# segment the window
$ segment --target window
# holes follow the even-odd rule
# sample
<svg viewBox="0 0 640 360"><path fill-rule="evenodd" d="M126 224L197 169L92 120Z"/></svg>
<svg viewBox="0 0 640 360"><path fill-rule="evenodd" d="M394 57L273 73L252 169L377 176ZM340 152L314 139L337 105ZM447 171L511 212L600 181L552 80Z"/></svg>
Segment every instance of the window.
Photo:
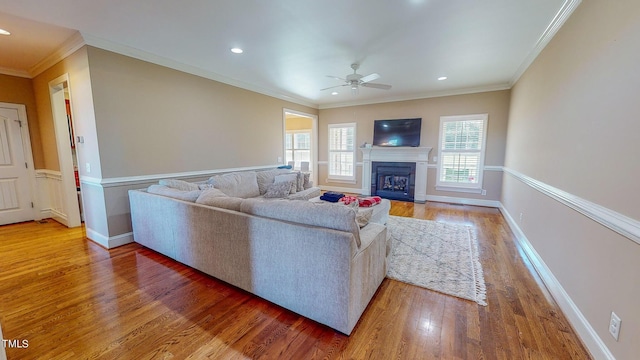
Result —
<svg viewBox="0 0 640 360"><path fill-rule="evenodd" d="M306 130L301 131L287 131L285 135L286 137L286 147L285 152L286 162L288 163L292 161L295 163L294 168L299 169L302 161L310 162L311 154L311 132Z"/></svg>
<svg viewBox="0 0 640 360"><path fill-rule="evenodd" d="M478 114L476 115L454 116L444 116L440 118L439 147L439 158L436 190L482 193L482 183L488 114Z"/></svg>
<svg viewBox="0 0 640 360"><path fill-rule="evenodd" d="M356 123L348 123L344 124L329 124L329 171L328 175L329 179L355 181L355 168L356 148L355 144L356 128Z"/></svg>

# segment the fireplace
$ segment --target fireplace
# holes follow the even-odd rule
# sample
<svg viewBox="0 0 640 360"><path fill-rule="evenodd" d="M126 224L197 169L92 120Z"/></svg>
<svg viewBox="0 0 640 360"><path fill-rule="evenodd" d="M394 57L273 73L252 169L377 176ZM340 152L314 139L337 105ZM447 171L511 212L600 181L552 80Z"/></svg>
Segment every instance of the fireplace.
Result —
<svg viewBox="0 0 640 360"><path fill-rule="evenodd" d="M372 162L371 171L371 194L389 199L407 201L414 201L416 169L416 164L405 162Z"/></svg>
<svg viewBox="0 0 640 360"><path fill-rule="evenodd" d="M362 183L362 195L370 195L379 193L377 184L381 181L378 178L377 171L373 170L373 163L394 163L403 166L413 166L413 176L409 176L409 187L410 201L418 203L422 203L426 202L428 157L432 147L380 147L375 146L361 148L363 156ZM396 181L395 176L404 176L400 173L387 175L395 177L388 179L393 181L393 189L395 190L398 182L402 186L402 180ZM404 191L393 191L392 197L400 194L401 192L404 196ZM372 187L372 182L377 185ZM374 171L376 175L372 177Z"/></svg>

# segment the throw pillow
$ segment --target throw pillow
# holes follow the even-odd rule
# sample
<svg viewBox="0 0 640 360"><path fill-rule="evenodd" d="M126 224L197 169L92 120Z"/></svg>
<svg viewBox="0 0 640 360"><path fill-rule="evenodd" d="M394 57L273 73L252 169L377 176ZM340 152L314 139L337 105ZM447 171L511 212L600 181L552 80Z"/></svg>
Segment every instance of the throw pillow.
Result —
<svg viewBox="0 0 640 360"><path fill-rule="evenodd" d="M199 190L199 188L197 184L188 182L183 180L173 179L161 179L163 180L159 180L159 185L163 185L172 188L185 191Z"/></svg>
<svg viewBox="0 0 640 360"><path fill-rule="evenodd" d="M356 210L356 221L359 227L361 228L367 225L371 218L373 213L373 208L363 208L365 209Z"/></svg>
<svg viewBox="0 0 640 360"><path fill-rule="evenodd" d="M289 195L293 182L291 181L282 181L280 182L276 182L269 187L264 195L265 198L283 198Z"/></svg>
<svg viewBox="0 0 640 360"><path fill-rule="evenodd" d="M297 172L297 186L296 190L297 192L302 191L304 190L304 186L303 188L304 182L304 174L301 172Z"/></svg>
<svg viewBox="0 0 640 360"><path fill-rule="evenodd" d="M275 176L290 173L290 170L286 169L270 169L272 170L256 171L257 181L258 185L260 194L263 195L265 194L269 186L274 183Z"/></svg>
<svg viewBox="0 0 640 360"><path fill-rule="evenodd" d="M303 173L304 178L303 183L303 188L304 190L308 189L312 187L310 179L310 173Z"/></svg>
<svg viewBox="0 0 640 360"><path fill-rule="evenodd" d="M275 183L284 182L291 182L291 188L289 192L291 194L295 194L297 191L297 174L295 173L290 173L288 174L280 175L276 176L274 180L274 185Z"/></svg>

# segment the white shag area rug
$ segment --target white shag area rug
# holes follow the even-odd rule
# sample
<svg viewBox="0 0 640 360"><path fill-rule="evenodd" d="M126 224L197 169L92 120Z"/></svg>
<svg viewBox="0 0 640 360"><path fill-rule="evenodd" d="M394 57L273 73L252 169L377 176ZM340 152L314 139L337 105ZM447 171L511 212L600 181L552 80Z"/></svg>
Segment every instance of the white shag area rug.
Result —
<svg viewBox="0 0 640 360"><path fill-rule="evenodd" d="M482 268L479 260L478 243L476 236L469 227L426 220L422 220L404 217L390 216L387 224L392 240L392 254L387 277L404 282L458 297L474 301L479 304L486 306L486 290Z"/></svg>

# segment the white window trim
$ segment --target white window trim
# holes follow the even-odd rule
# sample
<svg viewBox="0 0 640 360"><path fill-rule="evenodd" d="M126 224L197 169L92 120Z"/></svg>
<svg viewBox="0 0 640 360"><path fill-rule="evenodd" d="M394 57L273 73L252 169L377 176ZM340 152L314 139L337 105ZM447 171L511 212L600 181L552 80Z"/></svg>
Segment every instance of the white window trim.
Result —
<svg viewBox="0 0 640 360"><path fill-rule="evenodd" d="M440 119L438 146L438 155L439 159L437 168L436 185L436 190L443 191L470 193L480 194L483 193L483 181L487 134L488 122L488 114L473 114L471 115L441 116ZM445 122L464 121L468 121L471 120L483 120L483 140L480 152L480 160L478 170L478 180L477 184L460 184L440 181L443 163L442 158L442 146L443 126ZM458 150L454 152L464 152L475 153L478 151L463 151Z"/></svg>
<svg viewBox="0 0 640 360"><path fill-rule="evenodd" d="M328 171L327 180L340 181L344 182L353 183L356 181L356 152L357 148L356 144L357 132L357 125L354 121L353 123L348 123L328 124L328 162ZM354 137L353 158L353 172L352 176L346 176L332 175L330 174L331 164L331 142L330 133L332 128L348 128L351 127L354 129Z"/></svg>

